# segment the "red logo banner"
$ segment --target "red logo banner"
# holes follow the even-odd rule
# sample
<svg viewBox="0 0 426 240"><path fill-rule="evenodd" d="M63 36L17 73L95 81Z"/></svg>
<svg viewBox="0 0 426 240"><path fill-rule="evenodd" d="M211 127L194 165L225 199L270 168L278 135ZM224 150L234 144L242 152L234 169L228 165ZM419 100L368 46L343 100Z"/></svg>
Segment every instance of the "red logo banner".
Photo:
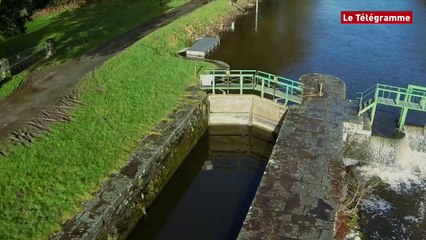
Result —
<svg viewBox="0 0 426 240"><path fill-rule="evenodd" d="M341 23L344 24L413 24L413 11L341 11Z"/></svg>

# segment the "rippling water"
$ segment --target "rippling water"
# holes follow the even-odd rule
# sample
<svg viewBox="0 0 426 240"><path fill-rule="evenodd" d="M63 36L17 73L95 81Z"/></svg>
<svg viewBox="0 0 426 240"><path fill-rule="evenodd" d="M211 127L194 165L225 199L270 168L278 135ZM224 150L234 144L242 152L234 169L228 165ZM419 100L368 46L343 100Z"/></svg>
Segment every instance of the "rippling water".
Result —
<svg viewBox="0 0 426 240"><path fill-rule="evenodd" d="M358 92L362 92L374 84L380 83L404 87L408 84L426 85L426 1L422 0L264 0L260 6L257 31L255 29L255 16L254 11L238 19L235 24L236 28L234 32L229 31L221 36L221 46L208 57L228 62L233 69L256 69L277 74L295 79L306 73L316 72L329 74L339 77L347 83L347 94L349 98L355 99ZM414 25L340 25L340 12L344 10L412 10L414 15ZM425 123L417 119L426 119L426 114L418 114L411 112L408 121L414 123ZM395 113L392 120L398 120Z"/></svg>
<svg viewBox="0 0 426 240"><path fill-rule="evenodd" d="M406 137L398 140L375 137L370 138L370 146L371 158L366 165L358 168L361 176L367 180L377 176L382 181L382 185L375 189L372 195L368 196L361 204L361 214L364 218L361 222L362 230L368 239L426 239L426 222L425 215L426 193L426 136L423 128L406 127Z"/></svg>
<svg viewBox="0 0 426 240"><path fill-rule="evenodd" d="M296 79L306 73L314 72L330 74L339 77L347 83L347 97L354 99L358 92L362 92L374 84L380 83L404 87L408 84L426 86L426 0L265 0L260 6L258 27L256 32L254 11L236 21L234 32L227 32L221 36L221 46L209 57L228 62L233 69L257 69ZM425 215L425 178L426 150L420 150L426 145L422 128L417 128L402 141L386 140L376 137L372 137L373 156L369 164L361 170L366 178L377 176L385 183L377 189L362 206L363 219L362 226L368 239L426 239L424 215ZM414 25L340 25L340 10L381 10L414 11ZM384 133L394 130L398 116L398 110L379 106L374 128L376 133ZM426 113L409 112L407 123L424 126L426 119Z"/></svg>
<svg viewBox="0 0 426 240"><path fill-rule="evenodd" d="M236 239L255 193L272 150L275 139L272 133L257 128L240 126L216 126L210 128L192 150L152 205L147 211L147 215L142 218L129 235L127 239L177 239L188 240L192 239L221 240Z"/></svg>

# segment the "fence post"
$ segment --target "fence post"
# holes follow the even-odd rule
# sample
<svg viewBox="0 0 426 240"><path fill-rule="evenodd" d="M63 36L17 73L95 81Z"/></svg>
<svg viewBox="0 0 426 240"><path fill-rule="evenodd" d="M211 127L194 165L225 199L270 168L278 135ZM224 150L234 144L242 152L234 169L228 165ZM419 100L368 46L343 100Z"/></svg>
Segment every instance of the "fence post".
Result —
<svg viewBox="0 0 426 240"><path fill-rule="evenodd" d="M46 40L46 48L45 46L46 52L46 58L48 58L52 56L56 53L56 43L54 39L52 38L50 38Z"/></svg>
<svg viewBox="0 0 426 240"><path fill-rule="evenodd" d="M1 81L7 78L11 77L11 72L8 59L4 58L2 59L0 59L0 70L1 68L0 81Z"/></svg>
<svg viewBox="0 0 426 240"><path fill-rule="evenodd" d="M244 84L243 80L243 76L241 74L240 79L240 94L243 94L243 88L244 88L243 84Z"/></svg>

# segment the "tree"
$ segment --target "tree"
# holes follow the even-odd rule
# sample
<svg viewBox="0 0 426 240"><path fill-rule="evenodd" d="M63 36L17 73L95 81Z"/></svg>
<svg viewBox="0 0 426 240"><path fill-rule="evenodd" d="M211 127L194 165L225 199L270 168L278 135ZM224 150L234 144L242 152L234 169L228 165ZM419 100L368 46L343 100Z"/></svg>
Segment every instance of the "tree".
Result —
<svg viewBox="0 0 426 240"><path fill-rule="evenodd" d="M26 28L25 26L26 22L30 21L33 14L35 10L43 7L50 1L46 0L0 0L0 38L6 38L14 36L25 32Z"/></svg>

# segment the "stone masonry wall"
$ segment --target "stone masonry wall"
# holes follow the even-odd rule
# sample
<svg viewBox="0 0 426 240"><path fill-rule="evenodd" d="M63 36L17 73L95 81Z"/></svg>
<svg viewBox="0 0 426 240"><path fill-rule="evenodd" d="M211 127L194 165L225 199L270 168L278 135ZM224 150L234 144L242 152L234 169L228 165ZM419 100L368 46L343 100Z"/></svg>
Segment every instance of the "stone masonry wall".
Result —
<svg viewBox="0 0 426 240"><path fill-rule="evenodd" d="M154 133L145 137L138 148L130 158L126 166L118 173L112 174L99 191L95 193L92 199L83 205L84 210L72 219L64 223L61 232L51 238L54 239L124 239L136 223L145 213L145 208L151 204L189 152L206 130L208 119L208 110L206 96L198 90L194 90L192 96L168 116L171 120L160 123L153 131Z"/></svg>
<svg viewBox="0 0 426 240"><path fill-rule="evenodd" d="M332 76L320 74L306 74L301 77L304 87L305 97L301 106L290 108L286 115L276 143L257 192L239 235L239 239L243 240L252 239L322 239L327 240L335 238L337 212L345 194L343 155L344 147L344 135L351 135L364 133L362 127L362 119L354 114L351 101L346 99L346 90L345 83L339 79ZM323 84L324 96L318 96L320 84Z"/></svg>

